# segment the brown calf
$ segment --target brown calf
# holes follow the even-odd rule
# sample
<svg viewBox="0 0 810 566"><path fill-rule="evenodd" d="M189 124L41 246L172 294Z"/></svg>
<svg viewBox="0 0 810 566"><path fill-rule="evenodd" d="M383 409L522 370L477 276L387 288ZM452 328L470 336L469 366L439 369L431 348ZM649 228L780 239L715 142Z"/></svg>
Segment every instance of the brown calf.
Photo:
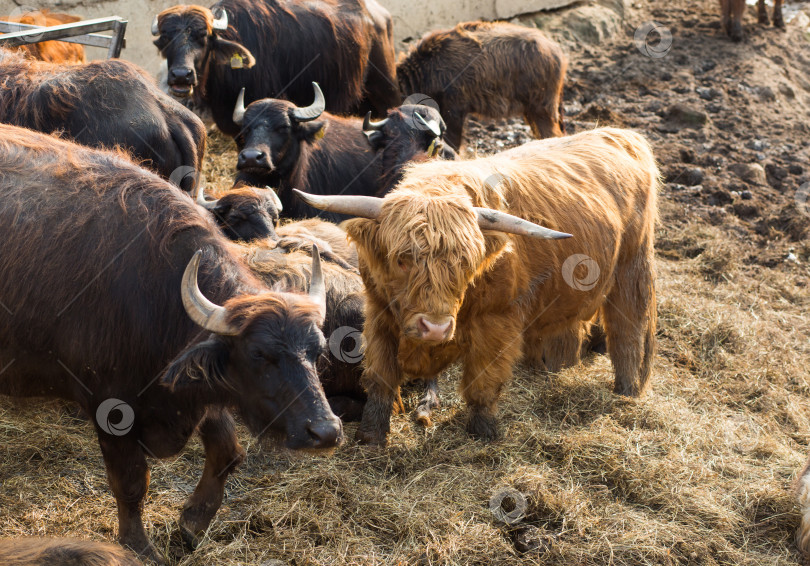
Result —
<svg viewBox="0 0 810 566"><path fill-rule="evenodd" d="M18 50L35 59L56 63L85 63L85 48L79 44L57 41L46 41L19 46ZM46 9L23 13L18 16L0 17L1 20L39 26L52 26L78 22L82 18L70 14L52 13Z"/></svg>
<svg viewBox="0 0 810 566"><path fill-rule="evenodd" d="M730 36L733 41L739 41L743 39L742 22L742 18L745 10L746 4L745 0L720 0L722 15L722 24L726 34ZM784 29L785 25L782 13L782 0L774 0L773 19L773 26ZM758 0L758 23L766 25L770 24L764 0Z"/></svg>
<svg viewBox="0 0 810 566"><path fill-rule="evenodd" d="M419 93L435 99L447 126L446 141L457 150L461 145L465 116L470 113L494 119L522 114L537 138L560 136L564 131L562 111L562 93L567 63L561 47L538 30L506 23L469 22L458 24L454 29L435 31L426 35L397 66L397 75L401 92L405 94Z"/></svg>

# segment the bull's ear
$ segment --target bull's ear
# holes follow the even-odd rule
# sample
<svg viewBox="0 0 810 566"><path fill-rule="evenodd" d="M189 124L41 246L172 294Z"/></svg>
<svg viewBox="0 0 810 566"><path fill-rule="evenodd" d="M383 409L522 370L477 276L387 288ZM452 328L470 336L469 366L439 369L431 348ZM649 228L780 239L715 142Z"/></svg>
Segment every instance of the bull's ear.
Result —
<svg viewBox="0 0 810 566"><path fill-rule="evenodd" d="M206 387L216 391L225 380L225 371L228 361L228 350L222 339L212 338L196 345L182 352L169 366L161 378L161 384L173 391L197 387Z"/></svg>
<svg viewBox="0 0 810 566"><path fill-rule="evenodd" d="M374 220L362 218L355 218L344 221L340 225L347 233L350 240L354 242L358 248L358 252L376 260L378 262L384 262L385 258L381 250L378 234L379 234L379 223Z"/></svg>
<svg viewBox="0 0 810 566"><path fill-rule="evenodd" d="M249 68L255 65L255 59L251 52L245 47L239 43L220 38L215 36L211 39L214 42L213 51L216 63L230 65L233 69L245 68Z"/></svg>
<svg viewBox="0 0 810 566"><path fill-rule="evenodd" d="M319 120L317 121L303 122L298 124L299 131L301 132L301 136L307 143L312 144L324 137L328 124L326 121Z"/></svg>
<svg viewBox="0 0 810 566"><path fill-rule="evenodd" d="M369 132L364 132L370 146L375 152L382 147L385 136L382 131L371 131Z"/></svg>

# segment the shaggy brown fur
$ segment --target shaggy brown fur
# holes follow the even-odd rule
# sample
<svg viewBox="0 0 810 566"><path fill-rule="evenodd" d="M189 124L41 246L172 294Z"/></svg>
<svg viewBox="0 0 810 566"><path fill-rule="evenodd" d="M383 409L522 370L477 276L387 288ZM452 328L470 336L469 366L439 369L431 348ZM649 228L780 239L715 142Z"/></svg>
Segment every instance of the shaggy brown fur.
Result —
<svg viewBox="0 0 810 566"><path fill-rule="evenodd" d="M722 16L722 25L727 35L729 35L733 41L741 41L743 37L742 18L746 8L746 4L745 0L720 0ZM773 17L773 26L784 29L785 25L782 13L782 0L774 0ZM770 23L765 2L765 0L758 0L757 8L758 10L758 23L765 25Z"/></svg>
<svg viewBox="0 0 810 566"><path fill-rule="evenodd" d="M0 539L0 563L4 566L141 566L141 562L130 553L116 545L91 541L57 538L33 538Z"/></svg>
<svg viewBox="0 0 810 566"><path fill-rule="evenodd" d="M314 367L325 346L319 308L307 295L272 292L257 279L210 218L186 194L114 153L96 150L25 129L0 124L0 269L6 281L0 292L0 359L7 368L0 375L0 395L57 397L76 402L94 421L109 480L118 508L120 541L143 555L161 559L144 532L142 514L150 473L146 457L163 458L179 454L195 431L201 436L207 458L201 479L185 505L179 523L184 536L191 541L208 527L222 501L226 479L244 458L228 408L237 408L251 432L260 436L270 429L285 437L288 448L334 448L342 435L339 420L330 412ZM181 300L181 283L186 266L198 250L202 250L198 285L205 297L226 309L228 325L235 331L219 334L203 330L191 320ZM111 431L106 425L118 423L122 416L99 416L98 409L106 399L117 399L130 406L133 420L125 431Z"/></svg>
<svg viewBox="0 0 810 566"><path fill-rule="evenodd" d="M456 149L461 146L465 116L470 113L492 118L522 115L530 126L535 137L542 138L562 135L564 131L562 111L562 92L567 64L566 58L560 46L535 29L504 23L469 22L459 24L453 29L427 33L397 66L397 76L402 94L420 93L431 97L438 103L447 127L446 141Z"/></svg>
<svg viewBox="0 0 810 566"><path fill-rule="evenodd" d="M151 77L134 64L121 60L108 60L79 65L68 65L32 60L14 52L0 48L0 122L49 133L57 132L83 145L104 148L122 147L138 162L189 191L195 187L197 175L182 175L181 167L199 173L205 148L206 134L203 124L193 113L159 90Z"/></svg>
<svg viewBox="0 0 810 566"><path fill-rule="evenodd" d="M410 166L398 188L385 197L378 220L352 219L343 224L358 247L360 268L367 291L365 338L367 345L364 382L369 398L357 436L361 442L385 443L394 394L407 375L425 378L433 376L458 359L464 364L461 393L471 409L468 432L487 439L496 436L495 412L498 395L519 358L552 371L577 361L584 332L597 313L605 324L609 351L615 370L614 392L635 397L648 387L655 347L656 316L653 241L659 176L647 140L632 131L604 128L567 137L534 142L494 156L471 161L426 163ZM546 241L479 229L473 205L503 210L547 227L572 233L573 239ZM453 323L445 343L426 343L418 339L417 322L420 316L448 319Z"/></svg>
<svg viewBox="0 0 810 566"><path fill-rule="evenodd" d="M44 42L32 43L18 47L17 50L23 52L33 59L56 63L85 63L85 48L80 44L58 41L46 41ZM1 20L39 26L51 26L77 22L81 20L81 17L62 13L52 13L46 9L26 13L16 16L0 17Z"/></svg>
<svg viewBox="0 0 810 566"><path fill-rule="evenodd" d="M389 12L374 0L220 0L209 8L196 5L174 6L158 15L159 36L154 43L168 63L168 84L176 92L192 93L197 104L209 106L218 127L225 135L235 136L241 129L232 122L233 108L240 90L245 87L245 104L266 97L285 98L299 105L309 104L312 94L311 81L317 81L325 94L327 109L338 114L361 113L373 109L378 117L400 102L395 79L395 58L393 44L393 24ZM229 17L228 30L213 30L211 24L221 8ZM240 54L244 61L243 68L233 70L229 64L234 53Z"/></svg>

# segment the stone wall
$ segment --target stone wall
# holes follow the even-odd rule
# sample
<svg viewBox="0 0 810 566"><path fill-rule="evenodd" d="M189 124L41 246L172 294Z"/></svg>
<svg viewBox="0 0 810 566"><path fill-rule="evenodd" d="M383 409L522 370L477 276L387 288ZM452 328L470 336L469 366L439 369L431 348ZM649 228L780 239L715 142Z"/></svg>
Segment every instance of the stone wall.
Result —
<svg viewBox="0 0 810 566"><path fill-rule="evenodd" d="M492 20L496 19L507 20L519 15L558 8L575 2L577 0L379 0L393 15L396 42L419 37L427 31L451 26L461 21L479 19ZM80 15L86 19L117 15L128 20L127 45L121 57L133 61L155 74L161 62L153 45L150 30L154 15L167 7L181 3L182 0L113 0L105 1L83 0L46 0L42 3L31 0L0 0L0 14L17 13L39 8L48 8L54 11L68 12ZM103 49L88 48L88 58L102 58L107 55Z"/></svg>

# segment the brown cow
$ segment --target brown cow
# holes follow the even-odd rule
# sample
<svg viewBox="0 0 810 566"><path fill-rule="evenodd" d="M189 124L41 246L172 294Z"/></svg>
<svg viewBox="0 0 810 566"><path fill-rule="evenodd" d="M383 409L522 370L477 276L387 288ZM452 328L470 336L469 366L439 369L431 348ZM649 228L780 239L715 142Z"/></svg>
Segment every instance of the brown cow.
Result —
<svg viewBox="0 0 810 566"><path fill-rule="evenodd" d="M46 41L44 42L32 43L18 47L18 50L25 53L32 58L55 63L85 63L85 48L80 44L58 41ZM78 16L59 13L52 13L46 9L27 12L21 15L5 17L0 17L1 20L46 27L78 22L82 19Z"/></svg>
<svg viewBox="0 0 810 566"><path fill-rule="evenodd" d="M659 173L648 143L639 133L607 127L567 137L534 142L490 157L470 161L430 162L411 166L396 189L384 198L303 195L312 205L364 217L343 223L357 247L367 295L365 337L367 345L363 381L369 397L357 435L359 442L384 444L396 390L406 376L432 378L456 360L464 364L460 391L471 410L467 431L478 438L491 439L497 436L495 413L497 397L519 359L553 372L577 361L585 330L598 313L604 323L615 374L615 393L640 396L648 386L655 347L656 316L653 243ZM574 238L546 242L568 236L554 230L569 229ZM552 231L530 222L551 226Z"/></svg>
<svg viewBox="0 0 810 566"><path fill-rule="evenodd" d="M130 553L119 546L107 543L74 539L26 537L18 539L0 539L0 564L7 566L141 566L141 562Z"/></svg>
<svg viewBox="0 0 810 566"><path fill-rule="evenodd" d="M739 41L743 39L742 19L746 6L746 0L720 0L722 15L722 25L727 35L729 35L733 41ZM784 30L785 24L782 13L782 0L774 0L773 17L773 25ZM758 23L768 26L769 22L766 5L764 0L758 0Z"/></svg>
<svg viewBox="0 0 810 566"><path fill-rule="evenodd" d="M447 126L446 141L456 149L461 146L465 116L470 113L491 118L501 118L521 114L530 126L535 137L542 138L563 135L562 93L567 63L561 47L538 30L506 23L468 22L459 24L454 29L429 32L398 64L396 72L402 94L418 93L435 99Z"/></svg>

